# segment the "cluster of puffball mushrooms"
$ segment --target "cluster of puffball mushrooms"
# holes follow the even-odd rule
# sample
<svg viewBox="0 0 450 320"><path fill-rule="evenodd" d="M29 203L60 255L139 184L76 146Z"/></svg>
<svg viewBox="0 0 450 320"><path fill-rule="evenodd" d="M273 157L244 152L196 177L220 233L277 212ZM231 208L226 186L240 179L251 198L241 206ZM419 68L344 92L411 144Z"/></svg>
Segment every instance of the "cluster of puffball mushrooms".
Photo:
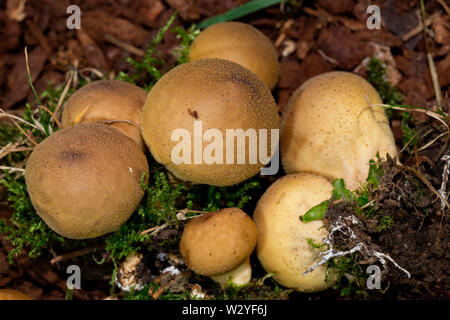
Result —
<svg viewBox="0 0 450 320"><path fill-rule="evenodd" d="M193 218L186 224L180 243L180 253L188 268L199 274L212 278L224 288L230 284L243 285L251 279L250 256L254 250L264 269L283 286L304 292L313 292L328 288L332 283L325 280L325 266L320 266L310 273L302 274L318 260L318 252L310 247L307 238L319 243L328 235L322 221L303 222L299 218L314 206L331 197L333 179L343 178L350 189L355 189L367 178L370 160L378 153L383 157L397 154L395 143L385 112L378 104L383 103L374 88L360 76L346 72L329 72L308 80L295 92L280 118L277 106L271 93L278 80L279 68L276 50L268 38L252 26L237 22L223 22L205 29L194 41L190 49L189 62L176 67L163 76L148 93L133 84L112 80L94 81L81 88L68 99L62 113L62 129L49 136L34 149L27 162L25 177L29 195L38 215L57 233L67 238L80 239L94 238L116 230L131 217L144 195L141 180L144 173L148 183L149 169L145 153L148 149L152 157L180 180L217 186L231 186L254 176L268 163L175 163L170 156L177 142L172 139L173 130L183 128L194 133L194 121L202 121L203 129L215 128L225 134L226 129L253 129L280 130L281 163L287 175L273 183L258 202L252 218L239 208L227 208ZM270 146L268 153L272 156L276 151Z"/></svg>

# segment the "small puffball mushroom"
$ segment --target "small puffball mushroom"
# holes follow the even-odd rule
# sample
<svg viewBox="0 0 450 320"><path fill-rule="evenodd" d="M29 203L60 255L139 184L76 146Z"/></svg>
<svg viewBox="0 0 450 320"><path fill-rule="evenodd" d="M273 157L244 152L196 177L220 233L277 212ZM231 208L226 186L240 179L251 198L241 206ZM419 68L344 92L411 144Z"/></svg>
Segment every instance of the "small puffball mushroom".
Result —
<svg viewBox="0 0 450 320"><path fill-rule="evenodd" d="M349 189L354 190L367 179L369 168L369 161L376 158L377 151L383 159L387 153L393 157L397 155L395 141L383 108L371 104L381 104L382 102L376 90L365 80L359 76L348 72L330 72L313 77L302 85L294 94L282 114L281 127L281 157L283 167L287 173L302 172L307 172L323 176L331 180L343 178Z"/></svg>
<svg viewBox="0 0 450 320"><path fill-rule="evenodd" d="M227 208L198 217L194 218L186 224L180 243L180 253L187 266L196 273L201 275L208 276L220 284L222 288L228 287L229 281L235 285L240 286L248 283L251 278L250 256L256 245L258 233L255 224L250 217L241 210L237 208Z"/></svg>
<svg viewBox="0 0 450 320"><path fill-rule="evenodd" d="M144 139L153 157L179 179L196 183L208 184L216 186L227 186L239 183L256 175L269 160L276 150L271 140L273 129L279 130L279 117L276 103L267 87L251 72L239 65L230 61L218 59L206 59L186 63L176 67L163 76L151 90L146 100L142 115L141 128ZM241 139L237 138L239 132L249 132L254 134L255 144L249 142L249 138L244 137L244 148L239 148ZM267 159L261 158L261 151L255 146L265 145ZM240 157L245 157L244 161L240 161ZM265 136L260 132L266 132ZM211 135L206 138L207 133Z"/></svg>
<svg viewBox="0 0 450 320"><path fill-rule="evenodd" d="M62 117L62 124L63 128L71 126L75 123L86 123L99 122L117 129L128 136L136 142L143 152L145 152L145 144L140 133L139 125L142 109L147 95L146 91L139 87L130 83L114 80L99 80L87 84L77 91L68 99L63 108Z"/></svg>
<svg viewBox="0 0 450 320"><path fill-rule="evenodd" d="M0 301L7 300L33 300L33 298L28 295L17 290L9 289L0 289Z"/></svg>
<svg viewBox="0 0 450 320"><path fill-rule="evenodd" d="M190 61L211 58L218 58L232 61L241 65L251 71L268 86L271 91L274 88L278 80L279 74L279 65L276 51L274 46L270 40L259 30L248 24L237 22L223 22L211 26L204 30L193 42L190 49L189 56Z"/></svg>
<svg viewBox="0 0 450 320"><path fill-rule="evenodd" d="M116 230L129 218L136 208L144 194L141 184L143 172L147 181L149 169L146 157L132 140L117 130L101 124L79 124L78 125L57 131L39 144L33 151L28 159L25 172L26 184L31 201L38 215L56 232L65 237L76 239L84 239L97 237Z"/></svg>
<svg viewBox="0 0 450 320"><path fill-rule="evenodd" d="M310 273L302 274L318 261L318 251L313 249L306 239L311 239L316 243L321 243L327 234L323 221L317 220L305 223L300 219L308 210L331 197L333 187L325 178L309 174L290 174L279 179L269 187L258 202L253 217L259 232L257 248L257 257L266 271L275 274L274 279L282 285L300 292L314 292L324 290L332 285L332 281L326 281L326 266L322 265Z"/></svg>

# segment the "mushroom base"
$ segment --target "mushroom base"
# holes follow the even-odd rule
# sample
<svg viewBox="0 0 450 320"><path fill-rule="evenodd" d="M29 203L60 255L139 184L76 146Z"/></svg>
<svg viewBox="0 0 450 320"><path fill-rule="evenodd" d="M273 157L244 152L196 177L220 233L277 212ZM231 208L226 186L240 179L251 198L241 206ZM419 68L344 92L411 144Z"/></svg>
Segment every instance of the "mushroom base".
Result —
<svg viewBox="0 0 450 320"><path fill-rule="evenodd" d="M250 281L252 275L252 271L250 263L250 258L247 258L244 263L243 263L236 268L226 273L214 276L210 276L211 279L220 284L223 290L231 284L239 287L246 284Z"/></svg>

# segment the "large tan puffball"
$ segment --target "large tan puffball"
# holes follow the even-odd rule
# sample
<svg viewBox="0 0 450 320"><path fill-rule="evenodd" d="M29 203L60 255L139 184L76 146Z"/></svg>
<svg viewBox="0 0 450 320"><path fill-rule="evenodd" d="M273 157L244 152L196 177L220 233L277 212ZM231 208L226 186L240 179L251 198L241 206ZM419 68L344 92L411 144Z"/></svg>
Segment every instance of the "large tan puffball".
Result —
<svg viewBox="0 0 450 320"><path fill-rule="evenodd" d="M144 194L141 182L142 176L145 172L145 184L148 180L149 171L146 157L133 140L117 130L102 124L89 123L61 129L45 139L34 149L27 161L25 173L26 186L31 200L36 212L52 230L65 237L75 239L84 239L97 237L116 230L130 217L139 204Z"/></svg>
<svg viewBox="0 0 450 320"><path fill-rule="evenodd" d="M143 152L147 149L139 130L141 113L147 94L145 90L133 84L127 82L115 80L99 80L87 84L75 92L67 101L64 106L61 119L63 128L72 126L75 122L80 123L89 123L100 122L116 129L133 139Z"/></svg>
<svg viewBox="0 0 450 320"><path fill-rule="evenodd" d="M276 103L266 85L247 69L233 62L221 59L204 59L183 64L176 67L163 76L150 91L142 111L141 129L143 138L155 160L162 164L179 179L192 182L220 186L227 186L239 183L259 173L260 169L269 162L270 158L261 158L261 152L265 143L267 156L273 155L276 150L276 144L271 142L272 130L279 130L279 117ZM242 145L231 132L253 132L254 144L249 143L250 138L241 139ZM266 132L267 140L264 144L264 136L261 132ZM211 134L207 140L207 134Z"/></svg>
<svg viewBox="0 0 450 320"><path fill-rule="evenodd" d="M304 275L302 274L317 262L319 253L318 249L313 249L306 239L311 239L316 243L321 243L327 234L323 221L317 220L305 223L299 219L312 207L331 197L333 186L324 178L309 174L291 174L281 178L271 185L259 200L254 213L254 220L257 226L259 233L257 248L257 256L262 265L267 272L275 274L274 279L282 285L300 292L314 292L323 290L332 285L332 281L326 281L326 265L320 266L310 273Z"/></svg>
<svg viewBox="0 0 450 320"><path fill-rule="evenodd" d="M237 22L223 22L211 26L207 28L195 39L190 48L189 57L190 61L203 59L216 58L229 60L239 64L251 71L267 85L270 90L274 88L278 80L279 72L279 66L277 53L273 44L262 32L248 24Z"/></svg>
<svg viewBox="0 0 450 320"><path fill-rule="evenodd" d="M288 105L283 111L281 123L281 155L283 167L287 173L302 172L307 172L323 176L332 180L339 178L343 178L350 189L354 190L367 179L369 167L369 161L376 158L377 151L383 159L387 153L393 156L397 156L397 151L394 138L390 128L388 120L382 107L370 105L382 103L380 97L374 88L365 80L359 76L348 72L330 72L313 77L302 85L292 96Z"/></svg>

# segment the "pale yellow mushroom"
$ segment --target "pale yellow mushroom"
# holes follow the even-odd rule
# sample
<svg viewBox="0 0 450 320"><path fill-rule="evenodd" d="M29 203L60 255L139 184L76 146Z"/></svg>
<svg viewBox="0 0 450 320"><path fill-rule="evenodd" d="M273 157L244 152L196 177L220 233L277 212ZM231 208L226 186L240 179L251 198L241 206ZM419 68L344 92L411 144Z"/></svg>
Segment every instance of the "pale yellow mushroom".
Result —
<svg viewBox="0 0 450 320"><path fill-rule="evenodd" d="M323 176L331 180L343 178L348 188L352 190L357 189L361 183L367 179L369 167L369 160L376 159L377 151L382 159L388 154L395 157L397 153L395 142L383 107L373 105L382 103L380 97L374 88L365 80L359 76L348 72L329 72L317 76L307 81L294 93L282 115L281 124L281 157L283 167L287 173L306 172Z"/></svg>
<svg viewBox="0 0 450 320"><path fill-rule="evenodd" d="M317 262L320 251L311 247L307 239L311 239L314 243L321 243L327 234L323 221L319 220L304 222L300 219L308 210L331 197L333 187L325 178L309 174L290 174L279 179L269 187L258 202L253 217L258 229L259 234L257 248L257 257L266 271L274 274L274 279L282 285L303 292L314 292L324 290L333 284L332 280L326 282L326 265L320 266L310 273L302 274Z"/></svg>

